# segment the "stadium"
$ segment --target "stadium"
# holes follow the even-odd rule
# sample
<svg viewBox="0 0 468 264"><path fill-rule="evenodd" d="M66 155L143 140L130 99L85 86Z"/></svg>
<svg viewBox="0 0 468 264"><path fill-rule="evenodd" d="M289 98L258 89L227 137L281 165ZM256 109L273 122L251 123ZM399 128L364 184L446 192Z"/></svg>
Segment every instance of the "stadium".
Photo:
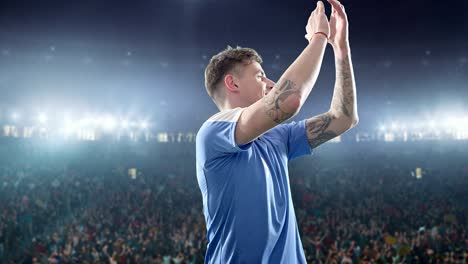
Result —
<svg viewBox="0 0 468 264"><path fill-rule="evenodd" d="M89 1L67 3L47 0L40 3L21 1L3 1L0 8L0 263L161 263L165 264L246 263L235 259L217 262L207 260L211 235L207 231L205 200L197 174L197 134L203 123L219 111L206 92L204 74L211 57L229 46L254 47L261 55L263 68L271 80L278 80L306 46L305 25L316 3L308 1L285 2L260 0L231 2L215 1ZM449 3L344 1L348 17L359 113L359 125L312 150L311 154L287 162L288 171L286 196L290 196L306 263L468 263L468 13L468 3L459 0ZM297 122L327 111L333 96L335 67L332 49L327 46L318 79L300 111L286 122ZM300 263L272 257L257 263ZM450 14L450 19L439 14Z"/></svg>

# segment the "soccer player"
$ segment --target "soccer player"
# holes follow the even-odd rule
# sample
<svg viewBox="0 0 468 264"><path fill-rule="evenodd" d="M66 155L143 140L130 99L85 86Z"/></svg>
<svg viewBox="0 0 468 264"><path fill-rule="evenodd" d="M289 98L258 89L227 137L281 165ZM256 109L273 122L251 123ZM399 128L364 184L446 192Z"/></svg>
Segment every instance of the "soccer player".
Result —
<svg viewBox="0 0 468 264"><path fill-rule="evenodd" d="M205 71L205 84L208 93L220 110L203 124L197 134L196 147L197 180L203 197L203 211L206 223L208 245L204 263L306 263L291 196L288 175L288 161L303 155L311 154L312 150L321 144L345 132L357 124L358 120L355 84L348 37L348 22L344 7L336 0L327 0L332 6L332 13L328 22L323 2L319 1L306 26L308 45L283 74L276 84L267 77L261 66L262 60L255 50L248 48L229 48L212 57ZM318 76L327 42L333 47L336 66L336 81L330 109L325 113L297 122L284 123L298 113L312 89Z"/></svg>

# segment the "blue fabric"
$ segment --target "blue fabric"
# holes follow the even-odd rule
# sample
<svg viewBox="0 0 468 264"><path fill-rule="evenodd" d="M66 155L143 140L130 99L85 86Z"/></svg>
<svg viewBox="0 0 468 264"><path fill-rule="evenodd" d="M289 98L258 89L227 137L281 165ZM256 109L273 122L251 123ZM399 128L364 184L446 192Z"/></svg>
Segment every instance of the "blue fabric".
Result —
<svg viewBox="0 0 468 264"><path fill-rule="evenodd" d="M278 125L249 144L242 146L237 146L234 139L236 123L242 109L238 108L231 111L239 112L227 121L209 120L204 123L197 134L196 143L197 178L203 199L203 212L206 220L208 246L204 263L306 263L291 196L288 175L288 161L303 155L312 154L306 135L305 120Z"/></svg>

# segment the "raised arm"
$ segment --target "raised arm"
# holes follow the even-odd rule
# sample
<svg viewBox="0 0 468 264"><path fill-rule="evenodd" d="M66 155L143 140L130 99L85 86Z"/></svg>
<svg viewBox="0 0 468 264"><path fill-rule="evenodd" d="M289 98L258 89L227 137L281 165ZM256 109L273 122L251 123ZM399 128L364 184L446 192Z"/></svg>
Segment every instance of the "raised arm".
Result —
<svg viewBox="0 0 468 264"><path fill-rule="evenodd" d="M329 111L320 115L312 117L306 121L307 136L310 146L314 148L335 137L342 134L357 124L358 120L356 94L356 89L350 49L348 38L348 20L343 6L336 0L328 0L332 6L332 14L330 20L330 33L329 42L332 46L334 51L336 68L336 79L331 106Z"/></svg>
<svg viewBox="0 0 468 264"><path fill-rule="evenodd" d="M325 9L322 2L318 0L316 9L312 13L309 19L306 27L307 33L306 37L310 38L309 44L298 57L283 74L278 82L269 93L260 100L245 109L237 122L236 131L236 144L243 145L255 139L275 126L287 120L293 116L298 112L308 96L314 85L320 70L329 32L329 23L325 13ZM320 32L325 34L314 34Z"/></svg>

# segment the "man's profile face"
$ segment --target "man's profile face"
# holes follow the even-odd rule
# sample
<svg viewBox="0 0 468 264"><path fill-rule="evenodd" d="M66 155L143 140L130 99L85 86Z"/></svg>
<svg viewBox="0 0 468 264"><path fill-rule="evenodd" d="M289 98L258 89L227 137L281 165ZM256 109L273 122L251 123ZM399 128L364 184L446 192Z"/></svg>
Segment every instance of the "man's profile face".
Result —
<svg viewBox="0 0 468 264"><path fill-rule="evenodd" d="M249 64L244 66L240 75L238 79L239 91L240 89L242 99L245 100L249 106L262 98L274 87L275 83L266 77L266 75L261 66L258 62L253 61Z"/></svg>

